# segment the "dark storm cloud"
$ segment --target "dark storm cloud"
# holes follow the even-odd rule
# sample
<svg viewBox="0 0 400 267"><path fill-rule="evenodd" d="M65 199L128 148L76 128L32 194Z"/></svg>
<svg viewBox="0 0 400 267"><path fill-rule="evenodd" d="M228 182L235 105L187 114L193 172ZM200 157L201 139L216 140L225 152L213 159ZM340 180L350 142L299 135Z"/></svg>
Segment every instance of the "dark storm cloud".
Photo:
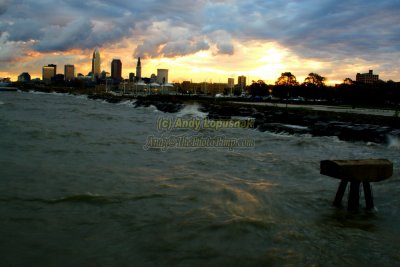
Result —
<svg viewBox="0 0 400 267"><path fill-rule="evenodd" d="M275 37L285 45L294 49L304 55L310 56L323 54L327 57L359 55L373 53L380 49L388 51L398 52L398 43L394 42L400 33L400 20L398 14L400 10L400 5L392 1L369 2L365 1L347 1L344 3L331 1L331 3L319 6L316 2L314 7L297 13L290 19L294 22L283 24L277 32ZM301 9L303 5L297 4L297 8Z"/></svg>
<svg viewBox="0 0 400 267"><path fill-rule="evenodd" d="M156 0L138 1L118 0L90 0L86 1L76 0L53 1L49 0L22 0L8 1L0 0L0 33L8 33L3 38L2 46L11 42L24 42L31 41L30 48L40 51L62 51L74 48L88 48L117 43L124 37L133 39L138 46L135 55L160 56L176 56L189 54L212 47L216 48L216 53L227 54L234 54L233 40L245 42L251 40L276 42L304 57L331 59L354 57L368 59L378 51L382 58L391 57L393 53L399 54L400 38L400 2L396 0L368 1L352 0L347 1L325 0L284 1L238 0L214 1L201 0L193 1L171 0L162 1Z"/></svg>

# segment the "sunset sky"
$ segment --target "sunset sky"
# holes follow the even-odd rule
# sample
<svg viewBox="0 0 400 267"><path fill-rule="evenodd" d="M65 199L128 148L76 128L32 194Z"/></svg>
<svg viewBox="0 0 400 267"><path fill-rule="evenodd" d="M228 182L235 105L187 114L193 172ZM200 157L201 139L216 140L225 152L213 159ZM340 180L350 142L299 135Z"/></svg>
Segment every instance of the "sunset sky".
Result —
<svg viewBox="0 0 400 267"><path fill-rule="evenodd" d="M341 83L346 76L354 79L357 72L365 73L370 69L379 74L381 79L400 81L400 0L369 1L365 0L298 0L294 1L282 0L218 0L214 1L200 0L144 0L140 1L128 0L0 0L0 77L11 77L14 81L21 72L28 72L34 77L41 77L42 65L57 64L59 73L63 72L64 64L74 64L78 73L87 74L91 69L91 56L95 47L99 47L102 59L102 69L109 72L112 58L120 58L123 65L123 76L127 78L129 72L135 72L136 59L139 55L142 59L142 75L148 77L159 68L169 68L169 82L179 82L184 80L222 82L227 82L228 77L247 76L248 81L261 79L273 84L282 72L291 71L301 83L309 72L316 72L327 78L329 84Z"/></svg>

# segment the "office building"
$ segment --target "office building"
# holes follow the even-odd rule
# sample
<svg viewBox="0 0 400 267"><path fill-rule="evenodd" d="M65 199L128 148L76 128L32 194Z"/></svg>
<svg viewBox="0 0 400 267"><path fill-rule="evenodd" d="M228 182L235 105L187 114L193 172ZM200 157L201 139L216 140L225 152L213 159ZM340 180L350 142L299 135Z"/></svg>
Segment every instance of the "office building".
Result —
<svg viewBox="0 0 400 267"><path fill-rule="evenodd" d="M246 77L244 76L239 76L238 79L238 84L240 89L243 90L245 89L246 85Z"/></svg>
<svg viewBox="0 0 400 267"><path fill-rule="evenodd" d="M357 73L356 78L356 82L367 84L372 84L378 81L379 79L379 75L373 74L373 70L369 70L369 72L363 74Z"/></svg>
<svg viewBox="0 0 400 267"><path fill-rule="evenodd" d="M121 81L122 79L122 63L120 59L113 59L111 65L111 78L116 81Z"/></svg>
<svg viewBox="0 0 400 267"><path fill-rule="evenodd" d="M56 65L52 64L47 65L49 66L43 66L42 71L42 80L48 82L49 82L55 77L56 73Z"/></svg>
<svg viewBox="0 0 400 267"><path fill-rule="evenodd" d="M71 81L75 79L75 69L74 65L70 65L68 64L64 66L64 77L65 81Z"/></svg>
<svg viewBox="0 0 400 267"><path fill-rule="evenodd" d="M168 83L168 69L157 69L157 83L161 84L165 84Z"/></svg>
<svg viewBox="0 0 400 267"><path fill-rule="evenodd" d="M94 81L98 79L100 77L101 73L101 61L99 49L96 47L93 53L92 62L92 80Z"/></svg>

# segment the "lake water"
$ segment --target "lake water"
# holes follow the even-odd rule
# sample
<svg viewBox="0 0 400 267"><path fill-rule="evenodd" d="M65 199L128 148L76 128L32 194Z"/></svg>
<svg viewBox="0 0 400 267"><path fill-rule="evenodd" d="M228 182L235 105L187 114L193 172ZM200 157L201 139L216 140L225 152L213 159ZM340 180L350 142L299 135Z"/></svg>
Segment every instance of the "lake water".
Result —
<svg viewBox="0 0 400 267"><path fill-rule="evenodd" d="M0 266L398 266L400 262L400 148L398 140L393 140L387 145L345 142L333 137L320 137L279 135L248 128L198 129L180 129L160 130L160 120L175 120L179 118L205 120L206 114L199 112L197 105L187 106L177 114L165 114L152 107L134 108L132 102L113 104L88 99L83 96L35 93L3 92L0 96ZM360 200L361 208L358 213L351 213L331 206L339 181L319 174L320 159L352 159L356 158L387 158L395 164L393 178L372 185L376 210L367 213L362 194ZM246 145L241 147L203 146L152 148L148 138L171 138L176 136L188 138L247 140Z"/></svg>

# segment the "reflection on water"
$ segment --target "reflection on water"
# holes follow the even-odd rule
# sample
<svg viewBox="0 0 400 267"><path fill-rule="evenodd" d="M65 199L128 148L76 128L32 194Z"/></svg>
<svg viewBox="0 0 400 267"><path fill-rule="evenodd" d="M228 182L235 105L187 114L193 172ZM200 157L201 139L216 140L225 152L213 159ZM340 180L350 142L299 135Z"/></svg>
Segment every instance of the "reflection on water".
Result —
<svg viewBox="0 0 400 267"><path fill-rule="evenodd" d="M372 266L396 266L400 261L399 244L400 200L396 197L400 191L398 149L394 144L387 146L345 142L331 137L294 136L274 134L248 129L224 129L218 132L231 137L249 136L256 141L256 147L237 149L171 149L165 152L155 149L144 151L143 146L148 135L157 134L156 119L163 114L152 107L134 109L132 101L116 105L79 97L55 94L2 93L0 109L0 212L2 216L0 223L0 246L2 266L51 266ZM377 211L353 213L331 207L339 180L319 175L319 160L337 158L386 158L394 162L395 169L392 179L372 185ZM204 118L205 114L199 111L197 106L187 106L174 116L192 116ZM211 135L216 132L202 130ZM362 196L359 203L364 207Z"/></svg>

